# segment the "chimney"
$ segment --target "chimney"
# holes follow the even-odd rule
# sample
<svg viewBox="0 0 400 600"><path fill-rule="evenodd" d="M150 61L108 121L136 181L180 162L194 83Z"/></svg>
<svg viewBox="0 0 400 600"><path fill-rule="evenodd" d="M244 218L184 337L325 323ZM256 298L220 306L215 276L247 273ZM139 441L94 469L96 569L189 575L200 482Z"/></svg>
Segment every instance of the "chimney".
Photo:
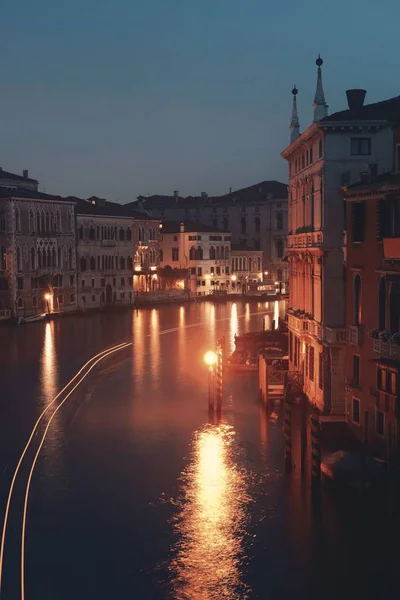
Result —
<svg viewBox="0 0 400 600"><path fill-rule="evenodd" d="M177 200L179 197L179 192L178 190L174 190L173 194L175 199Z"/></svg>
<svg viewBox="0 0 400 600"><path fill-rule="evenodd" d="M369 182L372 183L376 181L377 179L378 169L378 165L377 163L373 163L368 165Z"/></svg>
<svg viewBox="0 0 400 600"><path fill-rule="evenodd" d="M349 109L354 110L358 109L363 107L366 94L366 90L362 89L351 89L346 91L346 93Z"/></svg>
<svg viewBox="0 0 400 600"><path fill-rule="evenodd" d="M24 170L23 171L23 175L24 179L28 179L28 170L26 169Z"/></svg>
<svg viewBox="0 0 400 600"><path fill-rule="evenodd" d="M184 233L185 229L184 224L182 221L180 224L180 233Z"/></svg>
<svg viewBox="0 0 400 600"><path fill-rule="evenodd" d="M201 198L203 199L207 199L208 195L206 192L201 192Z"/></svg>

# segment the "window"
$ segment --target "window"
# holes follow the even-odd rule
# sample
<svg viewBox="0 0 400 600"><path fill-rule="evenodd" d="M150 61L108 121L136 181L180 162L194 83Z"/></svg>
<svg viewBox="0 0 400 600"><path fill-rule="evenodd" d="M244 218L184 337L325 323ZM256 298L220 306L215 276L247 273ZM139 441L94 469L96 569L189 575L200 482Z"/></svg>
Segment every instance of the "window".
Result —
<svg viewBox="0 0 400 600"><path fill-rule="evenodd" d="M81 271L85 271L86 269L86 259L83 257L81 257L80 262L80 269Z"/></svg>
<svg viewBox="0 0 400 600"><path fill-rule="evenodd" d="M163 251L161 248L159 251L159 261L162 262L163 262Z"/></svg>
<svg viewBox="0 0 400 600"><path fill-rule="evenodd" d="M322 140L319 140L319 158L322 158L323 154L323 144Z"/></svg>
<svg viewBox="0 0 400 600"><path fill-rule="evenodd" d="M226 266L225 269L225 274L228 275L229 275L230 270L229 266Z"/></svg>
<svg viewBox="0 0 400 600"><path fill-rule="evenodd" d="M72 267L72 250L73 249L69 248L68 253L68 268L71 269Z"/></svg>
<svg viewBox="0 0 400 600"><path fill-rule="evenodd" d="M19 247L18 246L16 254L17 270L20 271L21 271L22 267L21 260L21 251Z"/></svg>
<svg viewBox="0 0 400 600"><path fill-rule="evenodd" d="M215 267L213 266L211 266L210 269L210 274L214 275L215 271Z"/></svg>
<svg viewBox="0 0 400 600"><path fill-rule="evenodd" d="M92 271L96 269L95 257L94 259L93 255L90 259L90 270Z"/></svg>
<svg viewBox="0 0 400 600"><path fill-rule="evenodd" d="M310 346L309 355L309 377L310 381L314 381L314 347Z"/></svg>
<svg viewBox="0 0 400 600"><path fill-rule="evenodd" d="M360 403L359 399L353 397L352 402L352 421L355 423L359 424L360 422Z"/></svg>
<svg viewBox="0 0 400 600"><path fill-rule="evenodd" d="M353 385L357 387L359 386L360 382L360 357L357 355L353 355Z"/></svg>
<svg viewBox="0 0 400 600"><path fill-rule="evenodd" d="M246 233L247 226L246 219L247 218L243 217L241 219L241 232L242 234Z"/></svg>
<svg viewBox="0 0 400 600"><path fill-rule="evenodd" d="M216 251L214 247L212 245L209 249L209 256L210 260L215 260L216 256Z"/></svg>
<svg viewBox="0 0 400 600"><path fill-rule="evenodd" d="M176 261L175 262L179 261L179 247L173 247L172 250L172 261ZM190 258L192 261L193 257L191 256L192 252L192 247L190 250Z"/></svg>
<svg viewBox="0 0 400 600"><path fill-rule="evenodd" d="M120 257L120 269L123 270L125 269L125 259L124 257ZM154 262L153 260L152 262Z"/></svg>
<svg viewBox="0 0 400 600"><path fill-rule="evenodd" d="M7 267L6 266L6 249L5 247L1 247L0 252L0 270L4 271Z"/></svg>
<svg viewBox="0 0 400 600"><path fill-rule="evenodd" d="M309 372L309 347L306 343L305 346L305 373L306 377L308 376Z"/></svg>
<svg viewBox="0 0 400 600"><path fill-rule="evenodd" d="M96 287L95 286L95 280L93 277L91 281L92 288Z"/></svg>
<svg viewBox="0 0 400 600"><path fill-rule="evenodd" d="M314 163L313 162L313 148L310 148L309 152L309 156L310 164Z"/></svg>
<svg viewBox="0 0 400 600"><path fill-rule="evenodd" d="M132 237L131 229L128 227L126 231L126 239L127 241L131 241Z"/></svg>
<svg viewBox="0 0 400 600"><path fill-rule="evenodd" d="M196 248L193 246L192 246L189 251L189 260L195 260L196 256Z"/></svg>
<svg viewBox="0 0 400 600"><path fill-rule="evenodd" d="M82 224L79 228L79 239L83 240L84 234L83 228Z"/></svg>
<svg viewBox="0 0 400 600"><path fill-rule="evenodd" d="M121 228L119 231L119 241L125 241L125 231Z"/></svg>
<svg viewBox="0 0 400 600"><path fill-rule="evenodd" d="M23 277L17 277L17 288L18 290L22 290L24 286L23 285Z"/></svg>
<svg viewBox="0 0 400 600"><path fill-rule="evenodd" d="M400 200L392 197L387 197L378 201L377 231L378 240L384 237L400 237Z"/></svg>
<svg viewBox="0 0 400 600"><path fill-rule="evenodd" d="M278 212L277 214L276 212L276 227L278 230L282 230L283 228L283 216L282 212Z"/></svg>
<svg viewBox="0 0 400 600"><path fill-rule="evenodd" d="M197 274L198 276L202 276L202 267L198 267L197 270Z"/></svg>
<svg viewBox="0 0 400 600"><path fill-rule="evenodd" d="M195 252L195 256L196 260L202 260L203 258L203 251L201 247L200 246L196 248Z"/></svg>
<svg viewBox="0 0 400 600"><path fill-rule="evenodd" d="M17 307L20 309L23 308L23 299L22 297L18 297L17 303Z"/></svg>
<svg viewBox="0 0 400 600"><path fill-rule="evenodd" d="M125 278L123 277L121 277L121 287L124 287L125 285Z"/></svg>
<svg viewBox="0 0 400 600"><path fill-rule="evenodd" d="M353 242L363 242L365 238L365 225L366 207L365 200L361 202L356 202L351 204L351 224L352 230Z"/></svg>
<svg viewBox="0 0 400 600"><path fill-rule="evenodd" d="M256 217L255 220L255 232L258 233L260 232L260 217Z"/></svg>
<svg viewBox="0 0 400 600"><path fill-rule="evenodd" d="M351 138L351 155L371 155L371 138Z"/></svg>
<svg viewBox="0 0 400 600"><path fill-rule="evenodd" d="M31 270L35 270L36 265L36 261L35 250L32 246L31 251Z"/></svg>
<svg viewBox="0 0 400 600"><path fill-rule="evenodd" d="M15 223L16 231L20 231L20 212L18 208L16 208L15 211Z"/></svg>
<svg viewBox="0 0 400 600"><path fill-rule="evenodd" d="M389 304L389 319L390 331L392 334L396 333L400 333L400 283L398 280L392 282L390 293Z"/></svg>
<svg viewBox="0 0 400 600"><path fill-rule="evenodd" d="M70 301L71 303L75 303L75 296L76 295L72 294L70 296Z"/></svg>
<svg viewBox="0 0 400 600"><path fill-rule="evenodd" d="M101 286L101 287L105 287L105 278L101 278L100 282Z"/></svg>
<svg viewBox="0 0 400 600"><path fill-rule="evenodd" d="M380 410L376 409L376 431L377 435L384 437L384 413Z"/></svg>
<svg viewBox="0 0 400 600"><path fill-rule="evenodd" d="M353 325L361 325L361 278L359 274L357 274L354 279L353 286Z"/></svg>
<svg viewBox="0 0 400 600"><path fill-rule="evenodd" d="M216 274L219 275L221 274L221 268L222 267L218 266L216 268Z"/></svg>
<svg viewBox="0 0 400 600"><path fill-rule="evenodd" d="M378 288L378 329L383 331L386 327L386 299L387 301L386 292L386 279L382 276L379 281Z"/></svg>
<svg viewBox="0 0 400 600"><path fill-rule="evenodd" d="M59 305L62 305L64 302L63 295L59 295L58 299Z"/></svg>
<svg viewBox="0 0 400 600"><path fill-rule="evenodd" d="M196 267L191 267L190 271L191 273L191 275L196 275Z"/></svg>
<svg viewBox="0 0 400 600"><path fill-rule="evenodd" d="M284 244L283 239L277 239L275 240L276 250L276 255L279 259L283 258L284 246Z"/></svg>
<svg viewBox="0 0 400 600"><path fill-rule="evenodd" d="M324 356L323 352L319 352L318 374L318 384L320 389L323 390L324 388Z"/></svg>
<svg viewBox="0 0 400 600"><path fill-rule="evenodd" d="M70 284L70 286L73 286L74 284L74 276L72 275L71 274L69 278Z"/></svg>
<svg viewBox="0 0 400 600"><path fill-rule="evenodd" d="M95 240L95 230L93 226L90 226L89 231L89 240Z"/></svg>
<svg viewBox="0 0 400 600"><path fill-rule="evenodd" d="M35 295L32 299L32 304L33 308L36 308L37 306L37 299Z"/></svg>

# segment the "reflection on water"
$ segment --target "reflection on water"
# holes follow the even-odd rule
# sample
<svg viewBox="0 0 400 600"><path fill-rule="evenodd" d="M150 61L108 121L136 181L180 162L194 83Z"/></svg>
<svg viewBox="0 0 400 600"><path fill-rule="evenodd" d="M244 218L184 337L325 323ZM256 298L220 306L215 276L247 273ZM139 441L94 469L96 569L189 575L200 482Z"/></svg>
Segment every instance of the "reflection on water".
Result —
<svg viewBox="0 0 400 600"><path fill-rule="evenodd" d="M174 595L175 599L205 600L243 598L248 598L248 587L241 581L244 565L244 552L243 543L248 515L247 509L249 498L247 494L245 477L238 466L235 451L235 435L232 427L226 424L215 426L208 426L194 435L192 462L182 475L183 495L175 525L175 533L178 534L177 553L172 565Z"/></svg>
<svg viewBox="0 0 400 600"><path fill-rule="evenodd" d="M280 302L276 301L274 303L274 323L275 329L278 329L279 325L279 320L280 314L279 307L279 303Z"/></svg>
<svg viewBox="0 0 400 600"><path fill-rule="evenodd" d="M233 303L231 307L231 311L229 327L229 347L231 353L235 350L235 336L238 335L239 329L239 321L238 317L237 304Z"/></svg>
<svg viewBox="0 0 400 600"><path fill-rule="evenodd" d="M149 327L150 331L150 356L149 358L151 362L151 372L155 382L158 382L159 378L160 354L160 339L159 335L160 331L159 320L159 311L155 309L152 309Z"/></svg>
<svg viewBox="0 0 400 600"><path fill-rule="evenodd" d="M41 381L43 394L46 405L53 400L57 393L58 389L58 370L57 359L54 342L54 321L45 323L44 340L41 359Z"/></svg>
<svg viewBox="0 0 400 600"><path fill-rule="evenodd" d="M137 311L132 314L132 338L133 342L132 349L132 356L133 358L132 363L133 377L138 383L143 381L144 371L145 350L144 337L144 326L143 322L145 314L143 311Z"/></svg>

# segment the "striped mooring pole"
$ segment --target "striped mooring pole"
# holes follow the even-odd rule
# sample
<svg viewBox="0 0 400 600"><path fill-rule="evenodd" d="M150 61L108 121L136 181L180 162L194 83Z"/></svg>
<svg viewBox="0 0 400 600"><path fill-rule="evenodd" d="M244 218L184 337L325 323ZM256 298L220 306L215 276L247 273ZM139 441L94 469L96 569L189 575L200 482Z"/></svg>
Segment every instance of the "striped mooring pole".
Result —
<svg viewBox="0 0 400 600"><path fill-rule="evenodd" d="M311 419L311 483L315 485L319 484L321 479L321 426L318 409L314 407L312 412Z"/></svg>
<svg viewBox="0 0 400 600"><path fill-rule="evenodd" d="M284 408L284 432L285 454L285 466L286 472L291 472L293 467L292 454L292 400L289 394L285 395Z"/></svg>
<svg viewBox="0 0 400 600"><path fill-rule="evenodd" d="M222 339L217 342L217 354L216 377L216 396L217 412L220 413L222 409L223 391L223 341Z"/></svg>

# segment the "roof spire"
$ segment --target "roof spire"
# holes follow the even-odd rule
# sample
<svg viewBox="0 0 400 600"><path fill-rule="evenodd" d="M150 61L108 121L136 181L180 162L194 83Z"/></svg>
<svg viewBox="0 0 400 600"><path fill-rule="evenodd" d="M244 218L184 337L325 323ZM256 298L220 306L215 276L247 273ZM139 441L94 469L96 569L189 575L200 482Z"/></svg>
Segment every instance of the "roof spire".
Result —
<svg viewBox="0 0 400 600"><path fill-rule="evenodd" d="M316 63L318 68L317 73L317 84L316 91L313 104L314 112L314 117L313 121L316 122L323 118L327 116L327 111L328 107L325 101L325 99L322 82L322 76L321 67L323 63L322 59L319 54Z"/></svg>
<svg viewBox="0 0 400 600"><path fill-rule="evenodd" d="M300 134L300 128L297 107L297 101L296 97L298 93L298 90L295 84L292 90L293 99L292 112L290 124L291 135L290 136L290 142L292 143Z"/></svg>

